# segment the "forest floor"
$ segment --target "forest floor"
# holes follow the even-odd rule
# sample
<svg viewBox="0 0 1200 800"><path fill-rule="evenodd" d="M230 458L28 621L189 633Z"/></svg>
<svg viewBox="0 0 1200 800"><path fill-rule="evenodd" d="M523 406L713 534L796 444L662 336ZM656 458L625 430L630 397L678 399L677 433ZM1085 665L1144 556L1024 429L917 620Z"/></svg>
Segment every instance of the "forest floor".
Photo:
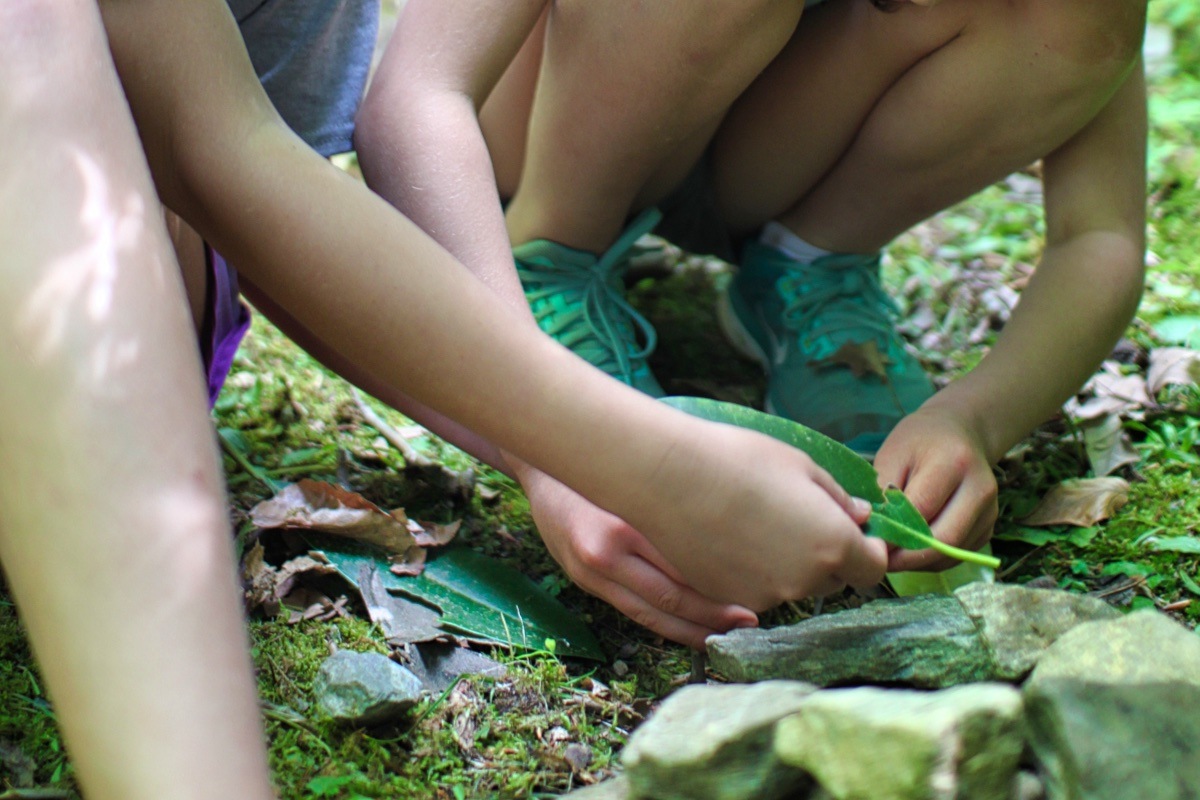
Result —
<svg viewBox="0 0 1200 800"><path fill-rule="evenodd" d="M283 798L550 797L610 775L627 736L659 700L686 681L692 668L687 648L664 642L574 587L542 547L519 487L374 403L374 407L421 452L453 469L475 469L478 489L465 499L405 472L403 458L368 424L347 385L324 370L258 316L213 416L224 437L233 526L246 538L249 509L272 493L254 472L279 480L305 478L342 482L384 508L404 507L412 519L463 522L456 542L516 568L588 624L604 649L604 661L575 660L544 649L493 652L508 669L504 680L470 678L415 708L407 724L384 731L349 730L311 717L312 679L331 646L387 652L382 632L359 612L325 621L255 616L250 625L273 767ZM998 467L1001 512L993 545L1004 582L1039 582L1106 597L1124 608L1157 607L1194 627L1200 622L1200 416L1200 391L1194 383L1157 386L1165 348L1200 350L1200 1L1162 0L1153 4L1150 71L1149 250L1146 292L1137 317L1109 362L1068 413L1040 427ZM928 221L889 248L884 278L904 312L905 332L940 383L966 371L986 353L1038 258L1043 236L1036 164ZM706 395L757 406L765 384L759 368L740 359L719 333L712 309L727 266L670 252L632 286L632 300L661 333L652 366L670 394ZM8 791L35 786L51 792L37 797L74 797L71 769L14 607L0 588L0 797L33 797ZM1128 481L1128 502L1100 521L1035 527L1020 521L1062 481L1103 475ZM795 603L765 615L764 624L786 624L813 613L811 603ZM850 592L828 605L855 605L864 599Z"/></svg>

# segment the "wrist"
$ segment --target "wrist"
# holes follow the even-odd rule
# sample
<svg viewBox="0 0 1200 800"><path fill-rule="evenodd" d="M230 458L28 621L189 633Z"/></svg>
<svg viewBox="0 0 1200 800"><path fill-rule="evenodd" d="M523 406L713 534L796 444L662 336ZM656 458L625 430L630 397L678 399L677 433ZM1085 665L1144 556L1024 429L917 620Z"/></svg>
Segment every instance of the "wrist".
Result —
<svg viewBox="0 0 1200 800"><path fill-rule="evenodd" d="M1014 443L1007 441L1005 414L997 404L987 402L968 385L964 385L965 378L953 383L934 395L921 406L919 412L931 412L949 416L972 438L979 444L989 464L996 464Z"/></svg>

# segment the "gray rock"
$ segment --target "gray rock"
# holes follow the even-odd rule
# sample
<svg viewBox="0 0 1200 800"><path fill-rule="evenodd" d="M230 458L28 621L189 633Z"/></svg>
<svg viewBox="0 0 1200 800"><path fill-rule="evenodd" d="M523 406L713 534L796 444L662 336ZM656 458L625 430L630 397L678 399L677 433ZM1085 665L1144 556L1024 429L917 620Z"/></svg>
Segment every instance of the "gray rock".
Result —
<svg viewBox="0 0 1200 800"><path fill-rule="evenodd" d="M1092 682L1128 684L1178 682L1200 686L1200 637L1162 613L1148 610L1129 614L1118 619L1085 623L1062 635L1040 658L1027 683L1035 686L1041 681L1058 678L1067 678Z"/></svg>
<svg viewBox="0 0 1200 800"><path fill-rule="evenodd" d="M1046 796L1045 784L1034 772L1023 770L1017 774L1013 795L1016 800L1045 800Z"/></svg>
<svg viewBox="0 0 1200 800"><path fill-rule="evenodd" d="M1200 796L1200 686L1187 682L1138 683L1125 685L1092 682L1071 678L1044 678L1025 688L1026 717L1029 743L1043 775L1050 800L1194 800Z"/></svg>
<svg viewBox="0 0 1200 800"><path fill-rule="evenodd" d="M1018 682L1026 677L1046 648L1066 632L1084 622L1121 617L1120 612L1100 599L1058 590L1032 589L1016 585L975 583L956 590L954 594L977 625L995 664L995 671L991 679Z"/></svg>
<svg viewBox="0 0 1200 800"><path fill-rule="evenodd" d="M679 690L665 701L655 714L634 733L622 756L624 771L636 796L661 800L774 800L794 795L809 784L804 772L780 764L771 745L778 720L795 713L816 688L799 682L770 681L752 685L693 685Z"/></svg>
<svg viewBox="0 0 1200 800"><path fill-rule="evenodd" d="M709 637L707 647L711 666L731 679L742 682L781 678L801 680L822 686L871 683L902 684L923 688L936 688L990 679L994 667L976 627L959 601L949 596L928 595L875 601L856 609L818 616L791 626L768 629L738 629L724 635Z"/></svg>
<svg viewBox="0 0 1200 800"><path fill-rule="evenodd" d="M572 791L562 796L576 800L632 800L633 796L627 780L623 775L588 787Z"/></svg>
<svg viewBox="0 0 1200 800"><path fill-rule="evenodd" d="M317 707L325 714L335 719L361 725L374 725L393 720L401 716L416 703L422 693L422 683L412 672L378 653L361 653L340 649L322 664L314 681Z"/></svg>
<svg viewBox="0 0 1200 800"><path fill-rule="evenodd" d="M931 692L865 687L817 692L805 701L799 713L782 720L776 729L775 747L781 761L809 772L833 799L850 800L1010 800L1023 747L1020 692L1007 684L980 683Z"/></svg>

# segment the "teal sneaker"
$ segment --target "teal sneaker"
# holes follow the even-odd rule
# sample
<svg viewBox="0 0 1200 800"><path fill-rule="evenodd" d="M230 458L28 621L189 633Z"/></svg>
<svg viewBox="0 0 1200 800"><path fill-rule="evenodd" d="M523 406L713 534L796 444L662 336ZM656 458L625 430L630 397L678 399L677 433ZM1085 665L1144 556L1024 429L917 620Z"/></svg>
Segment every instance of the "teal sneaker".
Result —
<svg viewBox="0 0 1200 800"><path fill-rule="evenodd" d="M626 301L621 279L636 241L655 227L662 215L655 209L650 209L638 216L607 252L600 256L546 240L535 240L515 247L513 253L528 302L540 328L566 347L612 376L653 397L662 397L665 393L649 369L646 360L656 347L657 337L653 326ZM638 342L639 331L643 344Z"/></svg>
<svg viewBox="0 0 1200 800"><path fill-rule="evenodd" d="M896 306L880 287L880 255L829 255L807 265L799 264L774 248L754 241L747 246L739 271L722 297L717 313L725 334L740 351L764 364L768 375L766 410L819 430L867 456L873 456L896 423L930 397L935 389L921 366L907 350L895 327Z"/></svg>

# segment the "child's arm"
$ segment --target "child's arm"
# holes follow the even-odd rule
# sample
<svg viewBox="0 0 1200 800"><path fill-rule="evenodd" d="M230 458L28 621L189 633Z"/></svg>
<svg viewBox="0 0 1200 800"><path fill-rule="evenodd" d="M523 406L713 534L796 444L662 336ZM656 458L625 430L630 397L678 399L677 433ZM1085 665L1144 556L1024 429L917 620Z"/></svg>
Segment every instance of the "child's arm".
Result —
<svg viewBox="0 0 1200 800"><path fill-rule="evenodd" d="M155 194L109 57L95 4L89 0L37 0L0 4L0 116L6 157L0 181L0 416L0 558L34 648L83 790L91 800L262 799L272 797L233 568L232 540L190 318Z"/></svg>
<svg viewBox="0 0 1200 800"><path fill-rule="evenodd" d="M355 144L369 185L424 229L533 324L515 271L491 162L477 113L532 30L547 0L461 5L413 0L406 5L358 119ZM754 616L743 609L712 602L687 584L646 538L622 520L598 508L573 491L507 454L495 453L519 479L529 498L538 529L549 550L578 585L608 601L636 621L670 638L697 646L711 633L754 622ZM418 419L431 419L428 410L393 397L391 401Z"/></svg>
<svg viewBox="0 0 1200 800"><path fill-rule="evenodd" d="M387 203L319 158L283 126L257 83L229 12L219 0L110 0L103 5L113 50L163 199L241 268L247 279L336 351L381 381L385 380L572 487L641 530L690 583L715 599L761 609L787 598L823 593L845 583L868 584L881 577L883 554L878 542L864 538L848 511L850 500L800 452L758 434L692 419L607 378L545 336Z"/></svg>
<svg viewBox="0 0 1200 800"><path fill-rule="evenodd" d="M1089 378L1130 323L1142 290L1144 264L1146 100L1140 61L1104 109L1081 131L1043 161L1047 242L1039 267L993 349L972 372L945 388L897 427L878 454L876 464L883 479L901 485L932 523L936 534L943 540L977 547L989 538L996 511L996 485L989 466L1049 416ZM891 569L911 569L940 564L929 551L894 555Z"/></svg>

